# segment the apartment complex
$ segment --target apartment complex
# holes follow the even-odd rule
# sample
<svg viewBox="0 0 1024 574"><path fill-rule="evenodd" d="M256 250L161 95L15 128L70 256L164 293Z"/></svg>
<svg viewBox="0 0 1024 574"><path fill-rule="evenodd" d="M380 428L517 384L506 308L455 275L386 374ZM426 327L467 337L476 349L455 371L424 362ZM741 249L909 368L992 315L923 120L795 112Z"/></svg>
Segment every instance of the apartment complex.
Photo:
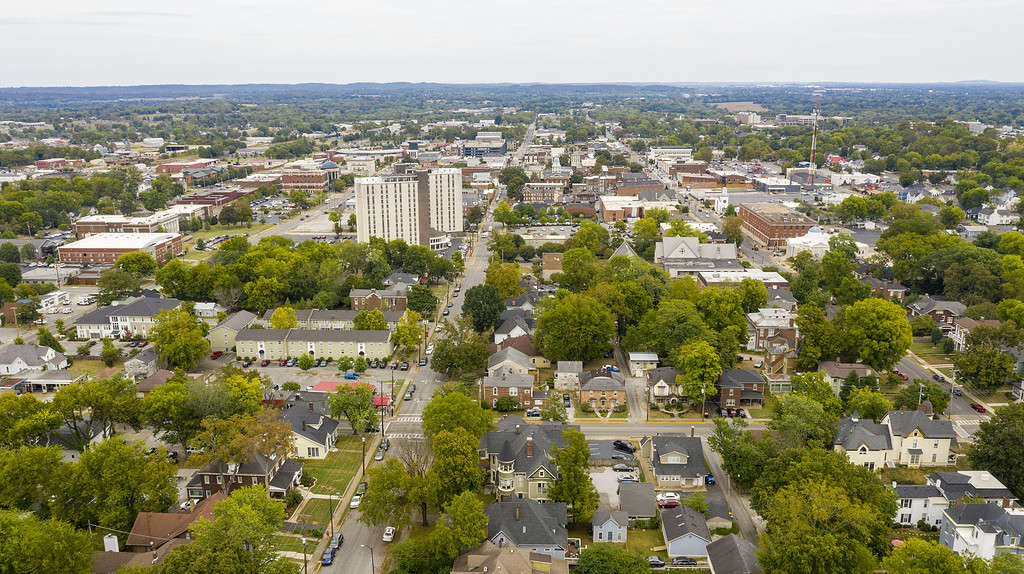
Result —
<svg viewBox="0 0 1024 574"><path fill-rule="evenodd" d="M163 210L144 216L138 217L119 215L92 215L83 217L72 223L72 230L77 238L81 238L91 235L102 233L179 233L179 223L182 218L207 217L210 213L207 205L175 205Z"/></svg>
<svg viewBox="0 0 1024 574"><path fill-rule="evenodd" d="M380 358L392 356L394 350L390 331L345 330L329 329L264 329L244 328L235 335L236 355L241 358L276 360L298 357L307 354L317 358L328 358L333 359L345 356L352 357Z"/></svg>
<svg viewBox="0 0 1024 574"><path fill-rule="evenodd" d="M409 244L426 245L434 249L442 249L450 245L450 233L463 232L463 222L461 170L457 168L440 168L432 170L418 170L410 175L393 175L359 178L355 180L357 212L357 238L359 242L368 242L372 236L386 240L403 239Z"/></svg>
<svg viewBox="0 0 1024 574"><path fill-rule="evenodd" d="M805 215L795 212L780 204L766 203L740 204L738 213L742 220L742 230L758 244L773 249L785 249L788 239L806 235L816 222Z"/></svg>
<svg viewBox="0 0 1024 574"><path fill-rule="evenodd" d="M57 248L59 259L62 263L105 265L113 265L121 255L140 251L148 253L161 263L183 253L182 236L176 233L99 233Z"/></svg>

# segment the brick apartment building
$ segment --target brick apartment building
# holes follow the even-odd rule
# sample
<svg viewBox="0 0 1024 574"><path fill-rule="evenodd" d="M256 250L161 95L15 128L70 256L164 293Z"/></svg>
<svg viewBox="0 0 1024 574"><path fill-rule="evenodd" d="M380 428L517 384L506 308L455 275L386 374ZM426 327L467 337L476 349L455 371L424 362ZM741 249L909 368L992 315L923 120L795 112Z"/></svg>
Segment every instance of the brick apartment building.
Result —
<svg viewBox="0 0 1024 574"><path fill-rule="evenodd" d="M705 174L709 167L707 163L703 162L688 162L684 163L678 163L670 165L668 171L669 175L672 177L682 173L695 174Z"/></svg>
<svg viewBox="0 0 1024 574"><path fill-rule="evenodd" d="M165 261L183 253L182 236L176 233L99 233L57 248L59 259L62 263L112 265L122 255L139 251L149 253L159 262Z"/></svg>
<svg viewBox="0 0 1024 574"><path fill-rule="evenodd" d="M393 288L384 290L368 289L352 289L349 295L351 303L352 309L357 310L372 310L379 309L383 311L391 310L398 311L405 311L407 304L407 297L405 287L400 285Z"/></svg>
<svg viewBox="0 0 1024 574"><path fill-rule="evenodd" d="M527 374L520 374L506 368L496 369L495 374L484 377L482 383L484 399L488 405L495 406L498 399L504 396L514 397L519 401L519 405L529 408L533 406L532 397L534 376Z"/></svg>
<svg viewBox="0 0 1024 574"><path fill-rule="evenodd" d="M812 226L816 225L815 221L804 215L793 211L780 204L766 203L740 204L738 214L742 220L742 228L756 243L771 249L785 248L787 239L806 235Z"/></svg>
<svg viewBox="0 0 1024 574"><path fill-rule="evenodd" d="M322 192L327 190L330 183L330 175L327 171L321 170L285 170L280 173L280 185L282 190L298 190L316 193Z"/></svg>

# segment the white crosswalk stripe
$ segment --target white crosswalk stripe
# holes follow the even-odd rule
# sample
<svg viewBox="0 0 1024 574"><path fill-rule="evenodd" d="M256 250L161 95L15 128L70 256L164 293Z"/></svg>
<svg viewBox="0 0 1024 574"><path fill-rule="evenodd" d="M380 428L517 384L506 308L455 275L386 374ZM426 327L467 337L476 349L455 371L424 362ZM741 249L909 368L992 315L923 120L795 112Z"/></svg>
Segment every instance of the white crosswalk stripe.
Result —
<svg viewBox="0 0 1024 574"><path fill-rule="evenodd" d="M421 433L389 433L387 438L406 439L424 439L425 435Z"/></svg>
<svg viewBox="0 0 1024 574"><path fill-rule="evenodd" d="M408 416L398 416L394 419L396 423L397 422L422 422L422 417L418 415L410 415Z"/></svg>

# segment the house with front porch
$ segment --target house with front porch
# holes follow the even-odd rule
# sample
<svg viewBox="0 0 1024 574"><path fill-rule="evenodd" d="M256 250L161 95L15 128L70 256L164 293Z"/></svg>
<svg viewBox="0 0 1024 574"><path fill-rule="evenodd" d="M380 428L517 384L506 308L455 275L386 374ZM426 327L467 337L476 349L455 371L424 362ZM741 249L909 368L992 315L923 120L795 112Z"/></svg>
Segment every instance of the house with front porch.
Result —
<svg viewBox="0 0 1024 574"><path fill-rule="evenodd" d="M676 379L680 372L674 367L660 367L647 371L647 385L649 398L649 402L654 403L663 404L671 399L682 397Z"/></svg>
<svg viewBox="0 0 1024 574"><path fill-rule="evenodd" d="M955 463L957 440L950 421L931 420L923 411L889 411L878 424L870 420L861 420L856 413L839 421L833 443L834 450L846 453L852 464L862 465L874 470L888 463L904 465L914 468L922 466L943 466Z"/></svg>
<svg viewBox="0 0 1024 574"><path fill-rule="evenodd" d="M752 407L759 407L763 406L765 386L764 380L758 371L747 369L724 369L719 378L718 386L719 392L718 399L720 407L725 408Z"/></svg>
<svg viewBox="0 0 1024 574"><path fill-rule="evenodd" d="M607 409L626 404L626 388L622 374L604 369L586 371L582 376L579 400L581 404L586 403L593 409Z"/></svg>
<svg viewBox="0 0 1024 574"><path fill-rule="evenodd" d="M566 445L561 433L569 426L556 422L545 422L529 424L517 416L509 415L497 422L497 429L490 431L481 438L478 454L487 471L487 483L492 486L499 500L512 498L548 501L548 488L557 475L557 467L550 458L550 450L554 447L561 447Z"/></svg>
<svg viewBox="0 0 1024 574"><path fill-rule="evenodd" d="M645 457L653 460L656 490L684 489L689 490L705 490L705 477L709 474L705 461L700 437L692 437L675 434L656 435L641 447Z"/></svg>

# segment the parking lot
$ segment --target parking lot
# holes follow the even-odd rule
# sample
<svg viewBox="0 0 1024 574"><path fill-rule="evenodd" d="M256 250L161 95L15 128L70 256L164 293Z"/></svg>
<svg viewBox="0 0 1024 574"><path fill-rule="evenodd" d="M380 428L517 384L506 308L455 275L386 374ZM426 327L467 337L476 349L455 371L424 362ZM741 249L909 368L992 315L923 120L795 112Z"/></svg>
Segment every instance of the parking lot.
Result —
<svg viewBox="0 0 1024 574"><path fill-rule="evenodd" d="M611 508L619 508L618 479L619 473L615 472L609 467L591 467L590 474L595 488L599 493L601 504L606 505Z"/></svg>
<svg viewBox="0 0 1024 574"><path fill-rule="evenodd" d="M635 457L629 453L614 448L612 440L589 440L588 443L590 450L590 460L592 465L600 461L605 461L612 460L613 454L627 458L621 461L628 464L635 464Z"/></svg>

